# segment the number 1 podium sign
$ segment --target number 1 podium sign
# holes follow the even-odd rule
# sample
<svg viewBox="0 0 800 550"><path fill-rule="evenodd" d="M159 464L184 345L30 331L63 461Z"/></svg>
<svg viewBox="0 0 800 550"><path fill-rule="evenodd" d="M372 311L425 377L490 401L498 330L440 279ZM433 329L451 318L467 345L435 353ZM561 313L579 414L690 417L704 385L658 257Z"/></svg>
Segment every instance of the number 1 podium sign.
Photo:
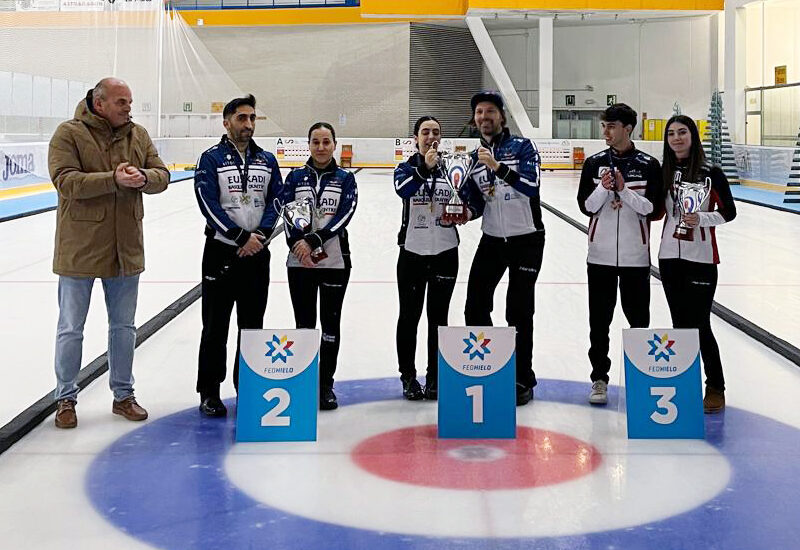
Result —
<svg viewBox="0 0 800 550"><path fill-rule="evenodd" d="M437 330L439 335L438 384L438 437L443 438L514 438L516 433L516 417L515 388L516 375L515 360L515 329L500 327L441 327Z"/></svg>
<svg viewBox="0 0 800 550"><path fill-rule="evenodd" d="M633 439L646 438L675 438L704 439L704 425L701 384L699 342L697 329L625 329L623 333L624 363L628 437Z"/></svg>
<svg viewBox="0 0 800 550"><path fill-rule="evenodd" d="M312 329L272 330L241 330L240 345L239 393L237 408L236 440L244 442L283 441L315 441L317 437L319 331Z"/></svg>

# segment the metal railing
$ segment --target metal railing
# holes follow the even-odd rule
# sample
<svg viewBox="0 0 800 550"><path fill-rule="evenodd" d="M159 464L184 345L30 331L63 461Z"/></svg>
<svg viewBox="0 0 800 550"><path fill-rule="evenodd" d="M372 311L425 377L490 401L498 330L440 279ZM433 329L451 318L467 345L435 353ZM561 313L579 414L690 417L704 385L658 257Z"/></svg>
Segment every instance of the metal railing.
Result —
<svg viewBox="0 0 800 550"><path fill-rule="evenodd" d="M745 88L746 144L751 145L776 146L793 147L797 139L797 132L800 127L800 82L777 85Z"/></svg>

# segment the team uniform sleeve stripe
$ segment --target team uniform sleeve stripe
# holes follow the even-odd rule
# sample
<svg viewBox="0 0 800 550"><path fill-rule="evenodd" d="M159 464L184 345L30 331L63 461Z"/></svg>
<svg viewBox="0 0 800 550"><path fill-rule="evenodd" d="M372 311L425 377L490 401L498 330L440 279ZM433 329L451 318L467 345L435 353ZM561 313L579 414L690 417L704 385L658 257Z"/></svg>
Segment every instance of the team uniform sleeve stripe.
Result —
<svg viewBox="0 0 800 550"><path fill-rule="evenodd" d="M197 187L197 192L201 207L203 211L204 216L216 226L215 230L216 229L223 233L224 233L233 228L229 228L216 216L214 214L203 195L201 187Z"/></svg>
<svg viewBox="0 0 800 550"><path fill-rule="evenodd" d="M413 180L413 176L409 176L409 177L402 181L398 180L395 181L395 189L398 190L400 189L409 183Z"/></svg>
<svg viewBox="0 0 800 550"><path fill-rule="evenodd" d="M357 198L354 199L348 212L340 219L338 223L331 227L325 229L330 229L330 231L335 232L344 225L345 225L352 216L355 210L356 206Z"/></svg>

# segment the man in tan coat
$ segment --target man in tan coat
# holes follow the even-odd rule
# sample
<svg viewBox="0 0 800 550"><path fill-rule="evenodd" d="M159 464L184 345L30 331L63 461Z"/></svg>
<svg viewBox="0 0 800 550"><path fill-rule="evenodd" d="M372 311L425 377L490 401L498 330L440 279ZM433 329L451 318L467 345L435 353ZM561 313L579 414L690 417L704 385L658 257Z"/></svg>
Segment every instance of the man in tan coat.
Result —
<svg viewBox="0 0 800 550"><path fill-rule="evenodd" d="M95 277L102 280L109 321L109 340L108 355L111 389L114 395L112 412L134 421L147 419L147 412L136 402L133 392L132 364L136 335L134 321L137 302L139 274L144 270L142 193L156 194L165 190L169 182L169 172L160 158L146 130L130 121L131 91L124 81L106 77L77 106L74 119L61 124L52 137L49 148L49 172L58 193L58 205L53 270L59 277L58 297L59 309L55 361L57 384L55 398L58 404L55 423L60 429L77 427L75 408L78 390L76 380L81 364L83 331Z"/></svg>

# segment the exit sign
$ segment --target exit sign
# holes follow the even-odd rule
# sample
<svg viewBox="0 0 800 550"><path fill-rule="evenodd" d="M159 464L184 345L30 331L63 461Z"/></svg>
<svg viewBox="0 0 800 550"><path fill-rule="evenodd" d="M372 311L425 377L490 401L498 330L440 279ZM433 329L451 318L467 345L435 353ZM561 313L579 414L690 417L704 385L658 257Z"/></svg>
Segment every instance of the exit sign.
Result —
<svg viewBox="0 0 800 550"><path fill-rule="evenodd" d="M781 85L787 83L787 65L781 66L776 66L774 70L775 74L775 85Z"/></svg>
<svg viewBox="0 0 800 550"><path fill-rule="evenodd" d="M613 95L607 95L607 106L609 106L613 105L617 103L617 97L614 93Z"/></svg>
<svg viewBox="0 0 800 550"><path fill-rule="evenodd" d="M183 112L192 112L192 103L190 102L184 102L183 105Z"/></svg>

